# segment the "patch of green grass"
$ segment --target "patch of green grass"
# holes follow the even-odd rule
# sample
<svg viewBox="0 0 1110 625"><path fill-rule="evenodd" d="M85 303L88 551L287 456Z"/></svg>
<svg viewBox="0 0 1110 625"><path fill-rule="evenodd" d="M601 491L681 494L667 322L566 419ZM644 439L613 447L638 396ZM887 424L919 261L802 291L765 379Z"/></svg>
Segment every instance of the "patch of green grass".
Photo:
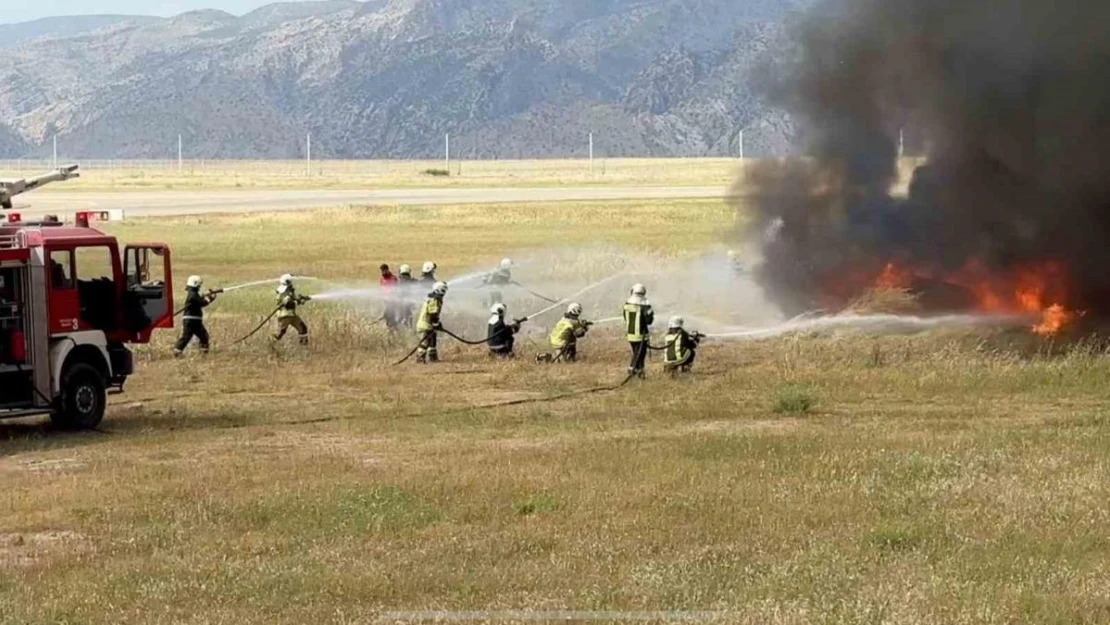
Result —
<svg viewBox="0 0 1110 625"><path fill-rule="evenodd" d="M547 513L557 511L560 507L560 503L555 498L548 495L541 494L532 496L523 501L518 502L513 504L514 511L520 516L528 516L540 513Z"/></svg>
<svg viewBox="0 0 1110 625"><path fill-rule="evenodd" d="M807 414L817 405L817 397L813 390L809 387L798 385L787 385L778 390L773 407L773 412L781 414Z"/></svg>

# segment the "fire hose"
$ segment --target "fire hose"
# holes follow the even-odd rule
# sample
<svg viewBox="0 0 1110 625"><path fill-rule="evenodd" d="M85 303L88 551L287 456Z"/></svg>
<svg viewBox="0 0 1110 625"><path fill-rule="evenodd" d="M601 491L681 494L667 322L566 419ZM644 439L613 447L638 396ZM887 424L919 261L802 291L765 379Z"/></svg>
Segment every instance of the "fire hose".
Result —
<svg viewBox="0 0 1110 625"><path fill-rule="evenodd" d="M487 344L498 337L496 335L480 340L474 341L466 339L441 326L437 327L439 328L430 331L430 333L441 332L461 343L474 346ZM408 361L426 342L428 331L420 339L416 345L404 358L396 362L391 366L398 366ZM522 319L515 320L518 324L527 321L527 317Z"/></svg>
<svg viewBox="0 0 1110 625"><path fill-rule="evenodd" d="M223 289L213 289L208 291L206 297L212 298L210 301L214 300L214 296L218 295L226 291ZM187 306L178 310L174 313L174 317L180 316L186 310Z"/></svg>
<svg viewBox="0 0 1110 625"><path fill-rule="evenodd" d="M268 324L271 319L280 311L282 307L278 306L256 327L249 333L243 337L233 342L232 345L237 345L242 343L252 337Z"/></svg>
<svg viewBox="0 0 1110 625"><path fill-rule="evenodd" d="M537 298L545 301L549 303L559 303L563 300L556 300L536 292L523 285L513 280L510 284L511 284L521 289Z"/></svg>

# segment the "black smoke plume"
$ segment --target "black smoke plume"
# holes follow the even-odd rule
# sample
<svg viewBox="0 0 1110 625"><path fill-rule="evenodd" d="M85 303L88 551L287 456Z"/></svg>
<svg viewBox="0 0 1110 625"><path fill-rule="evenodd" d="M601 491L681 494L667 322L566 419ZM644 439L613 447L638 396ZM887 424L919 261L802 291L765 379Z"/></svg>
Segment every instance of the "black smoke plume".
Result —
<svg viewBox="0 0 1110 625"><path fill-rule="evenodd" d="M757 276L768 294L788 313L818 307L851 295L861 276L878 274L889 261L916 268L924 275L943 277L973 264L1001 276L1032 263L1054 261L1061 270L1053 274L1052 296L1062 304L1110 315L1110 1L1101 0L831 0L817 6L797 29L794 50L772 67L767 97L793 114L805 139L808 157L758 166L744 181L759 215L755 225L763 236L765 260ZM908 189L897 189L899 129L906 129L907 152L927 156L926 164L914 170ZM960 307L959 298L941 297L935 307Z"/></svg>

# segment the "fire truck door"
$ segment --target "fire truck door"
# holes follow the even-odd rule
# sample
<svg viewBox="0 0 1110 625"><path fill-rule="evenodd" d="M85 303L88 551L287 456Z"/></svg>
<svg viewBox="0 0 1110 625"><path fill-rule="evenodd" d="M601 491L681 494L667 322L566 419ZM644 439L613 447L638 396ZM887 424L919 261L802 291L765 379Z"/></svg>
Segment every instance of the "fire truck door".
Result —
<svg viewBox="0 0 1110 625"><path fill-rule="evenodd" d="M171 265L169 248L164 245L156 245L127 246L124 252L127 301L126 306L126 316L129 330L149 337L149 332L156 328L173 328L173 300L170 288Z"/></svg>
<svg viewBox="0 0 1110 625"><path fill-rule="evenodd" d="M75 276L74 255L73 250L55 249L47 252L47 276L49 299L49 334L74 332L80 330L80 304Z"/></svg>

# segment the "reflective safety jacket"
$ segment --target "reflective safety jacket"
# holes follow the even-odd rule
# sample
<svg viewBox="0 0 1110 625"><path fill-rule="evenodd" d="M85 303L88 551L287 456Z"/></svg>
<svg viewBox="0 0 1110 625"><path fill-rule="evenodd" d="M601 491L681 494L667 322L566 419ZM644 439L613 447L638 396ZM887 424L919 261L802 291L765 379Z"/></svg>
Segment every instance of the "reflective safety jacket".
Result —
<svg viewBox="0 0 1110 625"><path fill-rule="evenodd" d="M417 330L420 332L429 332L434 330L436 325L440 322L440 315L442 310L443 302L441 298L434 296L429 296L422 306L417 324Z"/></svg>
<svg viewBox="0 0 1110 625"><path fill-rule="evenodd" d="M646 340L650 334L650 327L654 322L654 312L648 300L634 295L624 305L622 309L628 342L638 342Z"/></svg>
<svg viewBox="0 0 1110 625"><path fill-rule="evenodd" d="M549 338L550 343L553 348L560 349L572 344L576 343L578 338L584 337L588 330L587 326L580 320L564 316L556 325L552 331Z"/></svg>
<svg viewBox="0 0 1110 625"><path fill-rule="evenodd" d="M187 287L184 308L183 319L203 320L203 309L211 303L210 299L200 294L198 287Z"/></svg>
<svg viewBox="0 0 1110 625"><path fill-rule="evenodd" d="M297 317L297 308L300 303L300 299L297 295L293 287L289 287L284 290L279 289L277 293L277 303L280 310L277 315L279 319L284 318Z"/></svg>
<svg viewBox="0 0 1110 625"><path fill-rule="evenodd" d="M683 329L671 329L665 338L664 364L668 366L679 366L685 363L689 360L691 355L698 345L698 341L693 338L690 334Z"/></svg>
<svg viewBox="0 0 1110 625"><path fill-rule="evenodd" d="M499 268L487 276L485 280L485 285L496 286L502 286L509 285L512 281L511 269L503 269Z"/></svg>

